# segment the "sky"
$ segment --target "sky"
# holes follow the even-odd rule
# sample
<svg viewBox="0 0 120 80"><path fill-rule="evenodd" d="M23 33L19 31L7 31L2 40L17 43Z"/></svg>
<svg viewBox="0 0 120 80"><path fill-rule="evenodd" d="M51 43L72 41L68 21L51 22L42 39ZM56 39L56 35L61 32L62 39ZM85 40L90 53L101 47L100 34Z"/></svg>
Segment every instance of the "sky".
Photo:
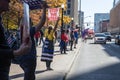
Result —
<svg viewBox="0 0 120 80"><path fill-rule="evenodd" d="M94 22L94 13L109 13L111 9L113 6L113 1L115 0L81 0L81 9L84 13L84 17L87 17L85 18L84 21L86 22L90 22L88 21L93 22ZM92 17L88 17L86 16L90 16Z"/></svg>

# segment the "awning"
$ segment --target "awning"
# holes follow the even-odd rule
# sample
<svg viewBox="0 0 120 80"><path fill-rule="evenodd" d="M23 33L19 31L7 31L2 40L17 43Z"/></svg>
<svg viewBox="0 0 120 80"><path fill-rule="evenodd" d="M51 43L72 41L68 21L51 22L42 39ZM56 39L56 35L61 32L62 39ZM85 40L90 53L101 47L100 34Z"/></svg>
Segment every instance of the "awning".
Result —
<svg viewBox="0 0 120 80"><path fill-rule="evenodd" d="M39 5L41 4L45 1L41 0L21 0L19 1L24 2L28 4L30 9L31 10L40 9L43 8ZM47 5L47 7L48 7L48 6Z"/></svg>

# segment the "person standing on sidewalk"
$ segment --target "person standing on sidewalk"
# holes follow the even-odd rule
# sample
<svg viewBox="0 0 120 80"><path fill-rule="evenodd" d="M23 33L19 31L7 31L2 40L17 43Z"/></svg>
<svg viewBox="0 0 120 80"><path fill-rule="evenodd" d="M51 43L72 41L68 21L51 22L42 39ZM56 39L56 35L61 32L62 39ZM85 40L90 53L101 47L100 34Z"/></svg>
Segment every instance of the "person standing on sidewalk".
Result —
<svg viewBox="0 0 120 80"><path fill-rule="evenodd" d="M9 48L8 43L5 37L4 30L2 23L2 17L1 19L2 14L4 11L8 11L9 10L9 6L10 0L0 0L0 38L1 36L0 41L0 80L9 80L9 71L11 63L11 59L12 59L17 56L19 56L25 54L30 50L31 46L31 40L29 40L28 44L24 42L22 43L19 49L15 50L10 49L10 46Z"/></svg>
<svg viewBox="0 0 120 80"><path fill-rule="evenodd" d="M68 38L68 40L66 46L66 50L68 51L67 45L68 46L70 46L70 30L68 29L66 30L66 34Z"/></svg>
<svg viewBox="0 0 120 80"><path fill-rule="evenodd" d="M44 45L44 39L43 41L44 34L42 30L40 30L40 37L39 46L41 44L41 40Z"/></svg>
<svg viewBox="0 0 120 80"><path fill-rule="evenodd" d="M42 4L41 5L43 9L42 17L39 23L39 24L34 27L31 26L30 29L30 34L32 41L32 47L29 53L29 55L25 55L21 56L20 61L20 67L23 69L24 73L24 80L35 80L35 76L36 64L36 57L37 59L36 52L36 48L35 43L34 36L36 32L40 31L40 30L43 26L45 22L46 18L46 4L47 6L46 2Z"/></svg>
<svg viewBox="0 0 120 80"><path fill-rule="evenodd" d="M54 35L57 28L58 23L59 19L58 19L55 25L54 30L52 26L49 26L47 30L45 30L45 39L44 44L42 50L42 52L41 61L47 62L46 63L47 70L52 70L51 66L52 58L53 60L54 50L54 38L55 36Z"/></svg>
<svg viewBox="0 0 120 80"><path fill-rule="evenodd" d="M75 39L73 29L70 33L70 50L73 50L73 44Z"/></svg>
<svg viewBox="0 0 120 80"><path fill-rule="evenodd" d="M68 37L64 29L61 31L61 39L60 46L60 50L61 54L63 54L63 50L65 55L66 54L66 50L68 39Z"/></svg>
<svg viewBox="0 0 120 80"><path fill-rule="evenodd" d="M78 30L74 30L75 41L74 43L74 47L75 49L78 42Z"/></svg>

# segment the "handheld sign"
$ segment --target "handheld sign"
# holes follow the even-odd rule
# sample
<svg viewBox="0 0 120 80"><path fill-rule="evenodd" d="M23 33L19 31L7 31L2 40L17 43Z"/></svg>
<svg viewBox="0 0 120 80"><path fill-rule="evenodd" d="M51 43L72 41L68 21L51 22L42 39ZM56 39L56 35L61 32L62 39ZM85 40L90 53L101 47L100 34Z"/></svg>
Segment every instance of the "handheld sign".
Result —
<svg viewBox="0 0 120 80"><path fill-rule="evenodd" d="M24 6L24 31L23 29L24 33L23 35L25 38L25 43L28 43L29 41L30 30L30 26L29 19L30 21L29 12L29 5L25 3L23 4Z"/></svg>
<svg viewBox="0 0 120 80"><path fill-rule="evenodd" d="M24 9L24 13L23 18L21 22L21 42L23 42L28 43L29 41L30 29L29 16L29 5L27 3L23 3Z"/></svg>

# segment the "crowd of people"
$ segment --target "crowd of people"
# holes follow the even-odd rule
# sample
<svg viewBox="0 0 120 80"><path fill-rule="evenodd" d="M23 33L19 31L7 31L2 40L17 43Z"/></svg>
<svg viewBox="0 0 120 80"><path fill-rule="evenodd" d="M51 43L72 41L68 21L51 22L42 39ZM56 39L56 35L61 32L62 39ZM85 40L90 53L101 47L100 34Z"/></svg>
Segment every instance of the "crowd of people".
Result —
<svg viewBox="0 0 120 80"><path fill-rule="evenodd" d="M62 54L66 54L68 49L67 46L70 45L70 50L73 50L73 48L76 48L76 45L78 41L78 30L74 29L70 29L64 30L66 29L58 30L57 30L59 19L57 20L55 26L49 25L43 32L42 27L44 26L46 19L46 3L41 4L43 10L42 17L40 21L37 25L33 26L34 25L30 25L30 32L29 39L27 43L25 42L20 43L19 47L18 47L15 49L11 47L10 46L8 43L8 39L6 37L5 30L2 24L2 13L9 10L9 6L10 0L0 0L0 37L3 37L1 38L0 39L0 79L3 80L9 80L9 71L12 58L13 59L17 57L19 57L19 63L18 63L23 70L24 72L24 80L35 80L35 76L36 64L36 56L37 52L36 51L36 47L39 45L37 44L41 45L41 40L43 44L42 46L42 50L41 61L44 61L46 64L46 69L48 70L52 70L51 65L52 60L53 62L54 49L54 45L57 40L59 43L60 49L60 53ZM14 34L13 37L14 38L16 38ZM22 26L21 24L20 26ZM14 39L16 40L18 39Z"/></svg>
<svg viewBox="0 0 120 80"><path fill-rule="evenodd" d="M54 45L57 41L59 43L61 55L64 51L65 54L67 50L67 46L70 46L70 50L73 50L73 48L76 48L76 44L78 43L78 37L79 37L78 33L78 29L73 29L67 28L69 29L55 30L55 31L53 35L53 37ZM34 36L36 47L39 45L41 45L41 41L43 45L44 44L47 32L45 31L47 30L43 31L41 29L42 33L40 31L36 32Z"/></svg>

